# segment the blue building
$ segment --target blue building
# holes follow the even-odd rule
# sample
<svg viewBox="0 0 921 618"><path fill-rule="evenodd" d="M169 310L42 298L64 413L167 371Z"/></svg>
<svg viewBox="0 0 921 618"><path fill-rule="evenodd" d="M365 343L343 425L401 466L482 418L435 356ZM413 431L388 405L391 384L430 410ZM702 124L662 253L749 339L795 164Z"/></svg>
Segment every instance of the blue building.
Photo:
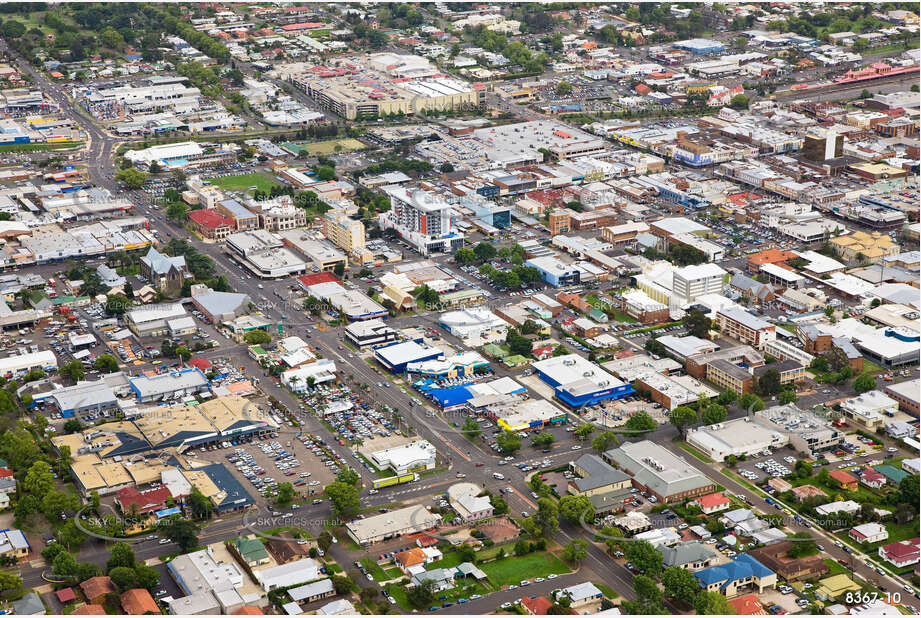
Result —
<svg viewBox="0 0 921 618"><path fill-rule="evenodd" d="M423 344L421 339L395 343L379 347L374 350L374 358L391 372L397 374L406 374L408 364L444 358L444 353L440 350Z"/></svg>
<svg viewBox="0 0 921 618"><path fill-rule="evenodd" d="M776 574L756 559L747 554L741 554L730 562L700 570L693 574L701 588L710 591L717 591L728 597L735 596L748 587L752 590L762 593L766 587L776 586L777 580Z"/></svg>
<svg viewBox="0 0 921 618"><path fill-rule="evenodd" d="M620 380L607 372L598 365L576 354L550 358L532 364L532 368L537 371L540 378L554 389L555 398L573 408L597 405L603 401L620 399L636 393L631 385Z"/></svg>
<svg viewBox="0 0 921 618"><path fill-rule="evenodd" d="M539 271L543 280L554 287L563 287L580 283L581 279L581 271L573 265L564 263L554 256L543 256L530 259L525 262L525 266L533 267Z"/></svg>
<svg viewBox="0 0 921 618"><path fill-rule="evenodd" d="M718 41L714 40L697 38L673 43L673 47L681 50L688 51L694 54L705 54L722 52L726 49L725 45Z"/></svg>

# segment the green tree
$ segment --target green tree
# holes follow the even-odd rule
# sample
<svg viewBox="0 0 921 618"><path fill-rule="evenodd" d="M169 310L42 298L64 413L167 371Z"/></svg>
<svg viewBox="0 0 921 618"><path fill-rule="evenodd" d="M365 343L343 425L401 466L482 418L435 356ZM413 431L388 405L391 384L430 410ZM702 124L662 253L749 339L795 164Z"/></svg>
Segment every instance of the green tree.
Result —
<svg viewBox="0 0 921 618"><path fill-rule="evenodd" d="M0 591L16 589L20 588L22 585L22 578L7 571L0 571Z"/></svg>
<svg viewBox="0 0 921 618"><path fill-rule="evenodd" d="M743 94L737 94L731 98L729 105L732 108L737 110L748 109L749 105L749 101L748 97Z"/></svg>
<svg viewBox="0 0 921 618"><path fill-rule="evenodd" d="M95 369L103 373L113 373L118 371L119 366L115 357L110 354L100 354L94 362L94 369Z"/></svg>
<svg viewBox="0 0 921 618"><path fill-rule="evenodd" d="M178 358L183 362L188 362L192 356L191 351L186 346L180 345L175 348L174 352L177 358ZM258 332L263 332L262 330Z"/></svg>
<svg viewBox="0 0 921 618"><path fill-rule="evenodd" d="M482 431L481 427L474 417L468 416L464 422L461 429L464 436L470 440L474 440L481 435Z"/></svg>
<svg viewBox="0 0 921 618"><path fill-rule="evenodd" d="M57 529L56 536L59 542L70 550L76 551L86 540L89 537L77 527L73 520L69 520Z"/></svg>
<svg viewBox="0 0 921 618"><path fill-rule="evenodd" d="M27 493L39 497L46 495L54 489L55 485L54 475L49 464L45 461L36 461L27 471L22 484L22 489Z"/></svg>
<svg viewBox="0 0 921 618"><path fill-rule="evenodd" d="M344 518L349 517L357 513L360 508L359 493L356 487L347 483L343 483L339 481L335 481L324 488L324 494L326 498L330 500L333 512L337 517Z"/></svg>
<svg viewBox="0 0 921 618"><path fill-rule="evenodd" d="M166 211L167 217L173 221L178 222L183 222L188 218L189 208L187 205L181 202L173 202L168 205Z"/></svg>
<svg viewBox="0 0 921 618"><path fill-rule="evenodd" d="M135 553L131 545L122 541L117 541L110 549L110 555L106 568L107 572L117 567L134 568L136 561Z"/></svg>
<svg viewBox="0 0 921 618"><path fill-rule="evenodd" d="M798 400L798 396L794 390L787 389L781 392L778 397L778 402L782 405L794 403Z"/></svg>
<svg viewBox="0 0 921 618"><path fill-rule="evenodd" d="M558 519L559 511L556 503L551 498L540 498L538 501L538 507L537 511L531 518L540 536L547 538L551 537L559 529L559 523Z"/></svg>
<svg viewBox="0 0 921 618"><path fill-rule="evenodd" d="M725 422L727 416L727 409L718 403L713 403L701 410L701 419L704 424L709 425Z"/></svg>
<svg viewBox="0 0 921 618"><path fill-rule="evenodd" d="M597 451L602 452L606 452L618 444L618 440L615 434L611 432L605 431L596 436L592 441L592 447Z"/></svg>
<svg viewBox="0 0 921 618"><path fill-rule="evenodd" d="M595 431L595 426L590 423L584 423L575 428L573 432L574 437L578 438L579 440L584 441Z"/></svg>
<svg viewBox="0 0 921 618"><path fill-rule="evenodd" d="M755 412L762 410L765 408L764 402L757 396L751 393L746 393L739 397L739 406L743 409L748 411Z"/></svg>
<svg viewBox="0 0 921 618"><path fill-rule="evenodd" d="M192 517L198 519L210 519L214 511L211 501L197 488L193 487L187 501Z"/></svg>
<svg viewBox="0 0 921 618"><path fill-rule="evenodd" d="M317 171L317 176L318 180L322 182L334 180L336 179L336 174L334 168L329 166L320 166Z"/></svg>
<svg viewBox="0 0 921 618"><path fill-rule="evenodd" d="M108 574L112 581L119 589L122 592L138 587L138 583L136 574L133 568L123 567L119 566L110 570Z"/></svg>
<svg viewBox="0 0 921 618"><path fill-rule="evenodd" d="M405 590L406 597L408 602L414 607L418 609L427 608L431 605L435 598L435 591L436 585L434 580L427 579L422 582Z"/></svg>
<svg viewBox="0 0 921 618"><path fill-rule="evenodd" d="M635 575L633 581L633 587L636 597L636 601L624 601L621 605L621 609L625 614L644 615L649 615L668 614L663 605L664 599L664 595L653 578L645 575ZM628 546L634 544L628 542Z"/></svg>
<svg viewBox="0 0 921 618"><path fill-rule="evenodd" d="M52 569L54 574L64 577L73 577L77 572L77 562L73 555L65 551L62 551L55 556L52 563Z"/></svg>
<svg viewBox="0 0 921 618"><path fill-rule="evenodd" d="M250 345L261 345L268 344L271 340L271 335L264 330L260 329L256 329L248 332L244 335L244 341Z"/></svg>
<svg viewBox="0 0 921 618"><path fill-rule="evenodd" d="M725 596L721 593L717 591L711 591L701 590L693 602L697 615L733 615L736 613L734 609L728 602Z"/></svg>
<svg viewBox="0 0 921 618"><path fill-rule="evenodd" d="M695 577L689 570L677 566L668 568L662 574L662 581L664 588L664 596L677 600L687 605L691 605L700 589L700 587Z"/></svg>
<svg viewBox="0 0 921 618"><path fill-rule="evenodd" d="M347 466L342 468L336 477L337 481L349 484L355 486L359 485L360 477L357 471L350 467Z"/></svg>
<svg viewBox="0 0 921 618"><path fill-rule="evenodd" d="M579 539L573 539L562 547L562 556L569 564L578 565L587 555L587 549L588 545L586 541Z"/></svg>
<svg viewBox="0 0 921 618"><path fill-rule="evenodd" d="M640 411L635 413L628 419L624 425L624 428L631 432L642 434L653 430L657 427L656 423L648 413Z"/></svg>
<svg viewBox="0 0 921 618"><path fill-rule="evenodd" d="M710 330L712 326L711 320L702 311L694 309L686 314L682 321L689 334L704 339L708 339Z"/></svg>
<svg viewBox="0 0 921 618"><path fill-rule="evenodd" d="M337 594L346 594L352 591L354 584L350 578L344 575L334 575L330 578Z"/></svg>
<svg viewBox="0 0 921 618"><path fill-rule="evenodd" d="M467 265L471 264L476 261L477 257L475 253L472 249L464 247L464 248L459 249L455 252L454 257L455 260L458 264Z"/></svg>
<svg viewBox="0 0 921 618"><path fill-rule="evenodd" d="M568 96L572 93L574 89L572 84L565 80L561 80L556 87L556 94L562 96Z"/></svg>
<svg viewBox="0 0 921 618"><path fill-rule="evenodd" d="M662 554L657 551L648 541L633 541L624 544L624 552L626 559L632 563L639 570L650 576L657 576L662 572L663 560Z"/></svg>
<svg viewBox="0 0 921 618"><path fill-rule="evenodd" d="M853 385L854 390L859 394L873 390L876 388L876 380L870 373L863 373L854 380Z"/></svg>
<svg viewBox="0 0 921 618"><path fill-rule="evenodd" d="M328 552L333 543L333 538L331 534L327 531L323 531L317 538L317 544L319 548L324 552Z"/></svg>
<svg viewBox="0 0 921 618"><path fill-rule="evenodd" d="M142 187L148 176L147 174L134 168L127 168L116 172L115 179L125 184L128 188L136 190Z"/></svg>
<svg viewBox="0 0 921 618"><path fill-rule="evenodd" d="M567 495L560 498L558 507L559 513L565 520L573 524L578 524L582 521L591 523L595 517L595 508L591 501L587 496L581 495Z"/></svg>
<svg viewBox="0 0 921 618"><path fill-rule="evenodd" d="M85 372L82 364L78 359L74 359L60 366L58 370L59 374L68 376L72 382L77 382L81 380L85 377Z"/></svg>
<svg viewBox="0 0 921 618"><path fill-rule="evenodd" d="M760 394L764 396L770 396L775 395L781 391L782 389L780 374L778 370L771 368L764 372L757 380L757 388Z"/></svg>
<svg viewBox="0 0 921 618"><path fill-rule="evenodd" d="M165 524L161 524L158 530L161 536L168 539L177 544L182 552L187 552L198 545L198 526L191 520L179 518L174 516Z"/></svg>
<svg viewBox="0 0 921 618"><path fill-rule="evenodd" d="M138 586L149 590L153 590L158 585L160 576L159 572L154 568L143 563L136 564L134 569Z"/></svg>
<svg viewBox="0 0 921 618"><path fill-rule="evenodd" d="M818 551L815 540L808 532L801 532L794 535L789 539L793 541L787 553L790 558L797 558L815 555Z"/></svg>
<svg viewBox="0 0 921 618"><path fill-rule="evenodd" d="M513 453L521 448L521 438L514 432L504 430L496 436L496 441L499 448L503 453Z"/></svg>
<svg viewBox="0 0 921 618"><path fill-rule="evenodd" d="M296 492L293 485L287 481L279 484L277 489L276 504L282 506L286 506L291 504L296 496Z"/></svg>
<svg viewBox="0 0 921 618"><path fill-rule="evenodd" d="M698 416L695 410L687 406L678 406L670 413L669 418L670 422L678 429L680 434L684 436L688 427L694 424L698 421Z"/></svg>
<svg viewBox="0 0 921 618"><path fill-rule="evenodd" d="M479 242L473 249L476 258L480 260L490 260L497 256L497 250L494 245L486 242Z"/></svg>
<svg viewBox="0 0 921 618"><path fill-rule="evenodd" d="M715 401L717 404L725 406L731 405L733 403L738 400L738 394L735 392L729 389L722 391Z"/></svg>
<svg viewBox="0 0 921 618"><path fill-rule="evenodd" d="M534 446L541 447L546 447L552 445L555 441L555 437L552 433L548 432L540 432L532 437L531 441Z"/></svg>

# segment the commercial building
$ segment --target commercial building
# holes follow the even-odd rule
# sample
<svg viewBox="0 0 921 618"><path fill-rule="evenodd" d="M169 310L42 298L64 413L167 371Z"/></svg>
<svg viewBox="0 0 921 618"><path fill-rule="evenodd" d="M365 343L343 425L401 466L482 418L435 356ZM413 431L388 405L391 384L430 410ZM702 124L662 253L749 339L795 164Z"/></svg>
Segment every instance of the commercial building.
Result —
<svg viewBox="0 0 921 618"><path fill-rule="evenodd" d="M401 374L406 373L408 364L437 359L444 359L444 354L440 349L427 346L421 340L417 341L406 341L378 347L374 351L374 358L392 373Z"/></svg>
<svg viewBox="0 0 921 618"><path fill-rule="evenodd" d="M163 304L146 305L127 311L124 315L124 319L129 330L139 337L153 337L167 335L169 331L168 322L188 315L181 303L165 303Z"/></svg>
<svg viewBox="0 0 921 618"><path fill-rule="evenodd" d="M356 289L347 289L336 280L328 280L324 282L304 286L309 294L325 302L350 321L358 321L378 319L389 315L389 311L375 301Z"/></svg>
<svg viewBox="0 0 921 618"><path fill-rule="evenodd" d="M327 241L318 240L313 233L303 229L290 229L279 233L285 244L294 248L307 259L308 264L312 272L327 271L333 271L338 264L343 268L348 265L348 259L346 255Z"/></svg>
<svg viewBox="0 0 921 618"><path fill-rule="evenodd" d="M265 230L259 229L241 232L227 236L225 246L230 256L239 263L244 266L260 278L275 279L305 272L307 264L291 251L283 246L283 242Z"/></svg>
<svg viewBox="0 0 921 618"><path fill-rule="evenodd" d="M434 468L437 456L437 452L434 446L426 440L416 440L397 446L371 453L370 458L374 465L383 470L392 469L396 475Z"/></svg>
<svg viewBox="0 0 921 618"><path fill-rule="evenodd" d="M530 399L522 401L516 397L505 396L500 398L494 403L487 404L481 408L487 416L496 422L497 426L505 430L516 432L536 431L551 425L559 425L565 423L568 417L566 412L544 399ZM483 405L475 400L468 401L468 405Z"/></svg>
<svg viewBox="0 0 921 618"><path fill-rule="evenodd" d="M350 342L359 347L376 346L397 341L399 338L399 333L379 318L368 320L360 321L349 324L345 329L345 336Z"/></svg>
<svg viewBox="0 0 921 618"><path fill-rule="evenodd" d="M554 388L555 396L565 404L574 408L593 405L607 400L618 399L628 396L634 392L631 386L619 380L605 371L598 365L576 354L563 355L532 363L532 367L543 381Z"/></svg>
<svg viewBox="0 0 921 618"><path fill-rule="evenodd" d="M570 463L570 469L577 477L570 480L567 487L568 494L586 496L595 508L595 514L624 510L626 504L632 502L633 496L631 492L633 485L631 477L622 471L610 466L598 455L588 454Z"/></svg>
<svg viewBox="0 0 921 618"><path fill-rule="evenodd" d="M0 376L15 377L28 373L33 370L54 371L59 367L55 353L49 350L44 351L34 352L12 356L0 359ZM5 304L1 300L0 304Z"/></svg>
<svg viewBox="0 0 921 618"><path fill-rule="evenodd" d="M882 426L887 413L894 413L898 411L899 402L887 396L881 391L873 390L842 401L840 407L845 417L860 425L864 428L873 431Z"/></svg>
<svg viewBox="0 0 921 618"><path fill-rule="evenodd" d="M568 264L564 262L557 257L552 255L548 255L529 259L525 262L525 266L531 267L537 269L540 273L543 280L554 287L564 287L569 285L578 284L581 280L581 271L577 268L575 264Z"/></svg>
<svg viewBox="0 0 921 618"><path fill-rule="evenodd" d="M776 327L744 310L735 308L729 308L718 311L716 315L716 326L723 334L762 351L767 342L776 339Z"/></svg>
<svg viewBox="0 0 921 618"><path fill-rule="evenodd" d="M130 379L131 388L138 400L143 403L181 399L210 391L210 383L207 377L197 368L186 368L152 376L142 375Z"/></svg>
<svg viewBox="0 0 921 618"><path fill-rule="evenodd" d="M64 418L71 418L75 416L90 413L100 414L104 412L118 409L119 401L109 384L103 380L98 381L80 382L73 386L58 389L52 392L48 398L55 406Z"/></svg>
<svg viewBox="0 0 921 618"><path fill-rule="evenodd" d="M326 213L322 221L324 236L331 242L351 255L359 254L365 247L366 229L360 219L354 219L343 210L332 210Z"/></svg>
<svg viewBox="0 0 921 618"><path fill-rule="evenodd" d="M336 379L336 369L335 360L323 358L303 364L283 372L280 376L281 382L288 388L296 393L304 392L313 385L322 384Z"/></svg>
<svg viewBox="0 0 921 618"><path fill-rule="evenodd" d="M898 402L900 409L913 416L919 417L919 398L921 398L921 379L920 378L886 386L884 390L885 394Z"/></svg>
<svg viewBox="0 0 921 618"><path fill-rule="evenodd" d="M421 254L426 256L435 253L453 253L464 246L464 234L456 230L452 220L453 210L452 205L439 196L421 189L411 191L404 186L390 185L382 190L390 197L391 210L378 216L379 225L383 229L393 229Z"/></svg>
<svg viewBox="0 0 921 618"><path fill-rule="evenodd" d="M311 558L303 558L294 561L279 565L253 571L253 576L265 592L281 588L287 588L319 579L321 577L320 566Z"/></svg>
<svg viewBox="0 0 921 618"><path fill-rule="evenodd" d="M730 390L740 395L752 392L754 388L754 378L751 372L747 369L736 364L723 359L717 359L710 362L706 365L706 378L720 390Z"/></svg>
<svg viewBox="0 0 921 618"><path fill-rule="evenodd" d="M408 534L426 531L436 527L441 520L441 516L431 513L424 505L414 505L382 514L355 520L346 524L346 530L350 538L359 545L363 546Z"/></svg>
<svg viewBox="0 0 921 618"><path fill-rule="evenodd" d="M508 329L508 323L486 307L470 307L459 310L442 313L439 319L439 324L451 334L462 339L499 337Z"/></svg>
<svg viewBox="0 0 921 618"><path fill-rule="evenodd" d="M654 371L647 371L636 375L635 382L636 387L649 392L652 400L670 411L679 406L690 405L704 398L709 399L720 394L693 377L686 375L667 375Z"/></svg>
<svg viewBox="0 0 921 618"><path fill-rule="evenodd" d="M673 454L660 445L648 440L632 443L626 443L603 454L603 459L632 476L634 486L650 493L663 502L671 502L713 493L717 490L716 484L683 458Z"/></svg>
<svg viewBox="0 0 921 618"><path fill-rule="evenodd" d="M718 345L712 341L700 338L690 335L682 337L678 337L671 335L666 335L656 338L656 341L663 345L668 353L675 358L682 362L687 358L702 354L708 354L714 352L719 349Z"/></svg>

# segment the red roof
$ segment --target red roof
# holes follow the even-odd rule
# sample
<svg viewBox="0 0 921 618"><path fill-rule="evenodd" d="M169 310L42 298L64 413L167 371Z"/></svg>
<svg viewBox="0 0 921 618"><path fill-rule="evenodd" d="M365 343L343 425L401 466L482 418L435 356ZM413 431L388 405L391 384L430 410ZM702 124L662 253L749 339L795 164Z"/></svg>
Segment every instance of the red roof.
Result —
<svg viewBox="0 0 921 618"><path fill-rule="evenodd" d="M188 213L188 217L197 224L210 229L215 229L222 226L234 227L234 222L232 218L227 217L212 209L200 209L198 210L193 210Z"/></svg>
<svg viewBox="0 0 921 618"><path fill-rule="evenodd" d="M246 605L237 610L232 613L234 615L263 615L264 613L261 609L255 606Z"/></svg>
<svg viewBox="0 0 921 618"><path fill-rule="evenodd" d="M416 544L420 547L429 547L437 545L439 541L434 537L428 534L420 533L422 534L415 535L414 539Z"/></svg>
<svg viewBox="0 0 921 618"><path fill-rule="evenodd" d="M127 591L121 595L121 604L125 614L133 615L158 614L162 613L148 590L141 588L136 588Z"/></svg>
<svg viewBox="0 0 921 618"><path fill-rule="evenodd" d="M736 615L763 615L767 614L757 595L755 594L749 594L728 601L735 611Z"/></svg>
<svg viewBox="0 0 921 618"><path fill-rule="evenodd" d="M830 477L843 485L846 485L856 483L858 479L852 475L842 470L832 470L829 474Z"/></svg>
<svg viewBox="0 0 921 618"><path fill-rule="evenodd" d="M335 282L340 284L340 279L330 272L322 272L314 274L299 276L298 279L302 286L306 287L323 283Z"/></svg>
<svg viewBox="0 0 921 618"><path fill-rule="evenodd" d="M143 514L166 508L166 501L172 498L172 494L166 486L161 487L142 492L133 487L124 488L118 491L116 499L120 506L122 512L126 513L130 510L132 505L137 505L137 510L138 514Z"/></svg>
<svg viewBox="0 0 921 618"><path fill-rule="evenodd" d="M80 607L72 612L71 615L106 615L105 609L102 605L96 604L88 604Z"/></svg>
<svg viewBox="0 0 921 618"><path fill-rule="evenodd" d="M651 92L651 88L644 84L638 84L635 88L636 92L641 95L647 95Z"/></svg>
<svg viewBox="0 0 921 618"><path fill-rule="evenodd" d="M531 614L538 615L547 615L548 610L553 604L550 600L543 596L537 596L539 597L527 598L528 597L522 599L521 604L530 611Z"/></svg>
<svg viewBox="0 0 921 618"><path fill-rule="evenodd" d="M60 590L55 593L59 601L63 603L67 603L75 600L76 596L72 588L68 587Z"/></svg>
<svg viewBox="0 0 921 618"><path fill-rule="evenodd" d="M730 502L729 498L725 496L720 492L717 492L696 498L696 502L700 505L702 509L710 508L726 504Z"/></svg>
<svg viewBox="0 0 921 618"><path fill-rule="evenodd" d="M196 357L189 360L186 364L190 366L198 369L202 371L206 371L212 367L212 363L205 359Z"/></svg>
<svg viewBox="0 0 921 618"><path fill-rule="evenodd" d="M919 556L919 536L909 540L891 543L883 546L881 548L892 560L901 561Z"/></svg>
<svg viewBox="0 0 921 618"><path fill-rule="evenodd" d="M886 477L882 474L871 468L867 467L860 474L861 479L866 482L886 481Z"/></svg>

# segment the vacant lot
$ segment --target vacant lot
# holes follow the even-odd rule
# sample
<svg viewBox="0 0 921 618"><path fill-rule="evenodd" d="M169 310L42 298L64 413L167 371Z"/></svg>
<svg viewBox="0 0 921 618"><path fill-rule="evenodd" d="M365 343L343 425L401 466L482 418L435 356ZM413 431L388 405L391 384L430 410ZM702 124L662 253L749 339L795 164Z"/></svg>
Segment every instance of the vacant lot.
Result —
<svg viewBox="0 0 921 618"><path fill-rule="evenodd" d="M310 155L326 155L344 152L350 152L364 149L367 146L358 140L350 138L344 138L317 142L297 143L286 142L283 146L298 153L303 150L307 150Z"/></svg>
<svg viewBox="0 0 921 618"><path fill-rule="evenodd" d="M211 183L227 191L246 191L253 186L264 192L268 192L273 185L282 184L271 177L258 172L248 174L233 176L218 177L210 179Z"/></svg>
<svg viewBox="0 0 921 618"><path fill-rule="evenodd" d="M506 558L489 563L478 565L486 573L491 583L498 587L514 584L526 579L530 580L536 577L546 577L553 573L560 574L569 573L570 569L554 555L548 552L537 552L523 556Z"/></svg>

